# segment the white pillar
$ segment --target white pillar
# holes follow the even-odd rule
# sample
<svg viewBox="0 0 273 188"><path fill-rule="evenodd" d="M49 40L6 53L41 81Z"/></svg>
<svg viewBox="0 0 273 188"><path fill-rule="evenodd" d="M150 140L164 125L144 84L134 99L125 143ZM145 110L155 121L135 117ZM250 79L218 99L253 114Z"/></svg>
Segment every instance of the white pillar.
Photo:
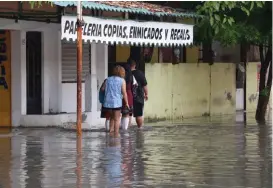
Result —
<svg viewBox="0 0 273 188"><path fill-rule="evenodd" d="M97 63L97 74L98 82L99 88L103 82L108 76L108 45L103 43L98 43L100 44L97 44ZM96 110L100 110L100 105L98 105L98 109ZM99 99L98 102L99 104Z"/></svg>
<svg viewBox="0 0 273 188"><path fill-rule="evenodd" d="M26 115L27 110L26 103L27 105L26 88L27 84L26 83L26 32L24 31L11 31L11 73L12 101L12 126L19 126L20 124L21 115Z"/></svg>
<svg viewBox="0 0 273 188"><path fill-rule="evenodd" d="M101 106L99 102L98 96L99 88L103 82L106 77L107 79L108 73L108 45L99 43L100 44L92 43L91 46L91 74L87 76L85 83L85 103L86 111L91 112L92 112L92 122L89 124L95 123L95 125L99 117L97 112L100 110Z"/></svg>
<svg viewBox="0 0 273 188"><path fill-rule="evenodd" d="M85 80L85 111L87 112L91 112L91 104L92 100L91 93L91 75L90 73L86 75ZM88 55L90 55L91 61L90 63L92 64L92 53L94 52L94 48L93 51ZM91 44L89 44L90 46L91 48ZM92 48L90 49L92 50ZM91 66L90 64L89 66Z"/></svg>
<svg viewBox="0 0 273 188"><path fill-rule="evenodd" d="M58 69L60 69L59 60L60 62L59 51L59 44L60 40L58 31L54 30L47 30L43 32L42 49L43 54L42 67L42 107L43 105L42 111L43 113L54 112L59 112L59 99L59 91L61 87L61 81L59 75L61 70Z"/></svg>
<svg viewBox="0 0 273 188"><path fill-rule="evenodd" d="M44 32L42 34L42 59L43 57L42 62L42 114L50 112L49 111L49 104L50 86L49 88L50 82L50 75L49 77L50 71L50 66L51 56L48 52L50 51L47 51L50 44L48 33Z"/></svg>
<svg viewBox="0 0 273 188"><path fill-rule="evenodd" d="M58 34L58 112L61 112L62 110L62 47L61 42L62 44L61 39L61 31L59 31Z"/></svg>
<svg viewBox="0 0 273 188"><path fill-rule="evenodd" d="M98 88L97 75L97 65L96 67L97 61L97 51L98 53L97 45L99 45L93 42L91 44L91 74L86 77L85 84L85 107L87 112L92 112L92 115L96 114L98 106L98 91L97 86Z"/></svg>
<svg viewBox="0 0 273 188"><path fill-rule="evenodd" d="M91 111L93 115L96 114L98 106L98 89L97 74L97 70L96 66L97 62L97 48L96 50L97 44L94 42L92 42L91 47Z"/></svg>

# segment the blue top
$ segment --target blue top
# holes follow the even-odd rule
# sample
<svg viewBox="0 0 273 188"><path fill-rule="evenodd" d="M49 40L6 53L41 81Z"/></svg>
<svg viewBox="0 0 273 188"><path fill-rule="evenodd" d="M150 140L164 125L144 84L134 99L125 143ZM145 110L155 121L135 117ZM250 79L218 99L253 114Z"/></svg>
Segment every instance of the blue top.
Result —
<svg viewBox="0 0 273 188"><path fill-rule="evenodd" d="M112 76L108 78L107 78L105 90L105 96L104 100L103 107L108 108L121 108L122 106L122 97L123 99L122 90L122 84L124 79L116 76Z"/></svg>

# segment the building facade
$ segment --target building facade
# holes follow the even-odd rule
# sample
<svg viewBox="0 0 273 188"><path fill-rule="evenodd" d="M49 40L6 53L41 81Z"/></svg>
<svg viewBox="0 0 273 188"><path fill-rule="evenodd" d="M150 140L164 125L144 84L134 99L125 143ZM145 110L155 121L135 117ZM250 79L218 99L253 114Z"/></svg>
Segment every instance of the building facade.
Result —
<svg viewBox="0 0 273 188"><path fill-rule="evenodd" d="M37 21L9 18L0 18L1 59L0 106L0 126L59 126L76 122L76 42L62 40L61 34L62 27L57 18L42 22L36 17ZM179 49L179 53L175 53L176 48L170 47L156 47L152 48L152 54L149 60L143 65L149 84L150 98L145 107L145 119L153 121L172 119L180 119L198 116L231 114L236 111L236 105L240 99L236 95L236 64L232 59L230 63L218 61L213 66L200 62L200 47L194 46L183 46ZM98 99L98 88L107 76L112 63L125 63L132 52L130 45L109 45L105 43L98 43L92 42L83 44L83 66L82 101L83 121L94 128L101 128L104 120L100 118L100 105ZM247 69L247 86L248 90L247 97L248 111L254 111L257 100L257 91L252 88L257 88L258 81L253 81L257 74L257 63L248 65L253 68ZM119 18L124 17L122 12L101 11L100 16L105 17ZM18 3L0 3L0 6L18 11ZM176 18L176 22L190 24L194 23L193 18L185 17ZM60 6L45 6L40 8L48 12L53 12L59 10ZM66 12L75 12L72 7L67 7ZM29 4L22 4L26 10L30 9ZM92 10L84 9L86 15Z"/></svg>

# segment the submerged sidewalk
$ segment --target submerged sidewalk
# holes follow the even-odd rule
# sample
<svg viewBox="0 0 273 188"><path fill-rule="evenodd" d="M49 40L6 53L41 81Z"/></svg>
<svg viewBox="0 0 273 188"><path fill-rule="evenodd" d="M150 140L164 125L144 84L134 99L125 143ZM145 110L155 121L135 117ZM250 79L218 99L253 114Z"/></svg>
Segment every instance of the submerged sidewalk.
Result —
<svg viewBox="0 0 273 188"><path fill-rule="evenodd" d="M255 117L255 113L254 113L235 112L237 113L230 115L223 115L208 117L197 117L187 118L182 121L173 120L145 123L145 127L150 127L171 126L186 125L190 125L195 126L193 125L203 126L212 125L225 126L243 122L251 124L256 124ZM69 122L54 126L36 126L30 125L32 126L24 125L26 126L21 126L19 127L30 128L47 128L54 127L66 130L72 131L76 131L76 122ZM102 132L100 131L105 131L105 127L103 123L98 124L94 126L90 126L90 124L83 121L82 126L82 130L85 131L96 131ZM272 117L271 112L268 112L268 116L266 117L267 121L271 121ZM133 119L133 128L136 124L134 118ZM104 122L104 119L102 119L102 122Z"/></svg>
<svg viewBox="0 0 273 188"><path fill-rule="evenodd" d="M271 137L272 129L270 121L268 126L260 127L256 125L252 114L246 124L228 116L220 118L203 118L189 119L182 122L170 124L166 122L147 124L143 130L138 130L135 126L125 132L121 132L119 137L113 137L109 134L104 132L84 132L80 138L73 132L55 128L35 129L15 129L9 134L3 134L0 138L0 186L5 187L30 187L55 188L76 187L80 188L91 187L112 187L187 187L210 188L252 187L259 188L272 187L272 171L271 167L272 161L272 146Z"/></svg>

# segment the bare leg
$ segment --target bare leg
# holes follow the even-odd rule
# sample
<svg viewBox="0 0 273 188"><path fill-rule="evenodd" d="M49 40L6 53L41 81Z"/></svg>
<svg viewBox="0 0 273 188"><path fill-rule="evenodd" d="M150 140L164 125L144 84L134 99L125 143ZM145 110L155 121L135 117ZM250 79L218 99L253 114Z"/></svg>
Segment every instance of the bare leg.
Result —
<svg viewBox="0 0 273 188"><path fill-rule="evenodd" d="M141 115L140 117L136 117L136 121L138 128L141 128L143 125L143 118Z"/></svg>
<svg viewBox="0 0 273 188"><path fill-rule="evenodd" d="M115 112L111 111L110 124L110 132L114 132L115 128L115 118L114 120L115 116L114 118L114 113Z"/></svg>
<svg viewBox="0 0 273 188"><path fill-rule="evenodd" d="M121 119L121 111L119 110L115 110L114 112L113 110L114 118L114 130L115 132L119 132L120 123Z"/></svg>
<svg viewBox="0 0 273 188"><path fill-rule="evenodd" d="M119 128L121 128L121 125L122 121L121 123L122 119L122 114L120 112L119 124Z"/></svg>

